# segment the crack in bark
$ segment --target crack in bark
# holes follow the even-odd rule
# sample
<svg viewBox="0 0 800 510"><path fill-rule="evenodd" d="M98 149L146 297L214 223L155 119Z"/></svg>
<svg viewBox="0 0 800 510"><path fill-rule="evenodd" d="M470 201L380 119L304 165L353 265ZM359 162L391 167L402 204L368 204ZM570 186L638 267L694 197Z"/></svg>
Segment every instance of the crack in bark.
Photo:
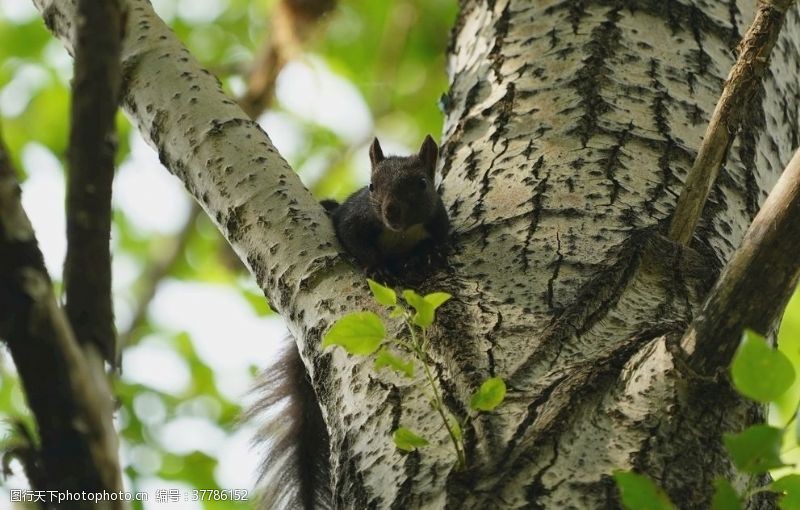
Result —
<svg viewBox="0 0 800 510"><path fill-rule="evenodd" d="M563 262L564 256L561 252L561 242L559 232L556 230L556 239L557 243L556 252L556 258L552 265L553 267L552 274L547 283L547 289L546 300L550 309L553 310L557 310L557 309L554 303L554 283L558 277L562 262Z"/></svg>
<svg viewBox="0 0 800 510"><path fill-rule="evenodd" d="M533 186L531 196L532 210L530 211L531 219L527 229L525 241L520 251L520 263L523 270L527 271L530 265L529 258L530 248L533 238L538 226L542 212L542 203L547 189L548 181L550 174L550 169L548 168L547 174ZM531 167L531 176L526 177L522 180L525 184L529 184L534 180L539 179L539 172L544 164L544 157L542 154Z"/></svg>
<svg viewBox="0 0 800 510"><path fill-rule="evenodd" d="M553 468L558 460L559 456L559 446L557 438L553 437L552 444L553 453L551 458L539 471L534 474L532 482L525 487L526 508L541 510L545 510L545 506L537 502L541 497L549 494L551 492L544 485L542 480L549 470Z"/></svg>

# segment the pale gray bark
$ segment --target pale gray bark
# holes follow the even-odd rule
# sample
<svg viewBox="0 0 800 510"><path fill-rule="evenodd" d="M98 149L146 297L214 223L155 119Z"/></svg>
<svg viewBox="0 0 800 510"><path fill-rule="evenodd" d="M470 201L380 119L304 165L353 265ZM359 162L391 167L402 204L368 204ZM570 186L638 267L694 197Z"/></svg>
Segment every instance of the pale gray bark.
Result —
<svg viewBox="0 0 800 510"><path fill-rule="evenodd" d="M732 50L755 12L755 2L730 0L554 1L491 0L462 2L450 56L451 90L448 97L442 162L443 196L455 229L450 268L431 278L425 290L449 291L455 298L441 310L432 352L449 411L464 416L470 394L488 375L502 376L510 384L507 402L495 413L475 420L465 432L470 469L454 472L454 454L418 380L413 385L336 351L323 355L318 348L321 333L342 313L371 307L361 276L338 258L332 229L324 214L262 132L219 89L142 0L130 0L130 30L125 47L125 107L172 173L181 178L251 269L273 305L291 325L322 401L331 434L334 494L341 508L606 508L616 503L611 470L632 468L652 475L683 508L707 508L712 478L731 473L719 436L723 431L738 430L759 416L759 409L740 400L727 385L694 380L674 358L675 345L798 142L800 20L794 8L775 49L771 69L722 173L691 249L680 248L661 236L734 56ZM51 28L69 44L74 5L70 0L36 0ZM406 456L395 451L389 433L399 422L434 439L432 446ZM749 480L735 479L739 489Z"/></svg>

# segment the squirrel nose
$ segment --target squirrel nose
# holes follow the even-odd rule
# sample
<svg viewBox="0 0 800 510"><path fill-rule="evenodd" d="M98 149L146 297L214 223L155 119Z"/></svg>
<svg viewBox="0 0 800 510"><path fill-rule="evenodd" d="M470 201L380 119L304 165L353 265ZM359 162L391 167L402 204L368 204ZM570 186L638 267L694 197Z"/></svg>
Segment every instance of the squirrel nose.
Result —
<svg viewBox="0 0 800 510"><path fill-rule="evenodd" d="M400 205L394 202L390 202L392 203L387 204L385 212L386 219L393 225L400 223L402 216L402 209Z"/></svg>

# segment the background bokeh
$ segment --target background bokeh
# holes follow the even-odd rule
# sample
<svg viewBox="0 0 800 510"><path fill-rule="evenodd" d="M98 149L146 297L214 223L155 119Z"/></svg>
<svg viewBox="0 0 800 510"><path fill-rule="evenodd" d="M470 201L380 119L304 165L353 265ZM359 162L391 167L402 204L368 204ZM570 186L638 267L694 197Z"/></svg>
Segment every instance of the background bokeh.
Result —
<svg viewBox="0 0 800 510"><path fill-rule="evenodd" d="M270 311L252 278L238 265L213 225L195 209L181 183L162 168L154 151L145 145L129 122L120 114L118 168L114 187L113 266L116 324L125 345L121 377L115 388L121 404L117 417L126 487L130 490L241 488L252 487L258 458L249 447L253 429L237 421L256 373L268 365L286 334L280 319ZM342 198L368 180L367 145L376 134L387 153L406 153L414 150L427 132L439 138L443 117L437 102L446 89L445 53L457 0L341 0L337 8L322 22L302 53L285 67L277 80L276 99L259 120L281 153L318 197ZM0 0L0 126L23 181L23 202L35 228L49 270L58 287L65 252L64 165L68 136L71 59L58 41L50 37L30 0ZM233 97L243 94L252 60L270 34L269 16L275 2L260 0L153 0L154 7L201 63L217 74ZM29 419L13 365L6 351L0 347L0 418ZM788 310L781 333L781 347L800 368L800 299L794 299ZM800 381L785 396L783 406L772 410L772 419L786 423L797 404ZM9 504L9 489L27 487L24 477L16 474L0 482L0 510ZM209 501L205 505L182 503L181 508L247 509L252 505ZM0 445L13 441L12 426L0 422ZM175 508L148 502L143 508ZM786 446L790 454L800 453L793 443Z"/></svg>

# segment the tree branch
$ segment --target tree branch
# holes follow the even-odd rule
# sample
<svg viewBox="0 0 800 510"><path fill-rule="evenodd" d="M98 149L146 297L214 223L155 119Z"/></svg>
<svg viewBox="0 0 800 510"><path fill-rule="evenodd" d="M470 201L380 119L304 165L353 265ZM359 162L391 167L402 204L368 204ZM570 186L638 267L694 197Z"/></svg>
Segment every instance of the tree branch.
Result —
<svg viewBox="0 0 800 510"><path fill-rule="evenodd" d="M780 317L800 278L800 220L800 149L795 154L746 233L741 245L733 255L703 306L702 311L685 334L681 342L684 349L691 353L688 365L700 374L712 374L719 368L729 364L738 345L743 329L750 328L762 334L768 334Z"/></svg>
<svg viewBox="0 0 800 510"><path fill-rule="evenodd" d="M275 7L272 22L274 33L266 42L262 51L262 56L253 61L248 81L248 88L239 100L239 104L251 119L257 119L270 105L274 97L274 90L276 78L296 48L306 42L316 25L324 15L335 7L335 0L284 0ZM142 290L137 301L133 317L125 332L119 336L119 348L123 348L131 342L136 330L144 322L148 308L162 280L169 275L186 248L194 230L195 224L202 209L195 204L183 228L174 237L170 246L159 260L148 268L142 278ZM220 254L226 261L236 259L236 267L241 268L240 262L233 253L229 245L225 244Z"/></svg>
<svg viewBox="0 0 800 510"><path fill-rule="evenodd" d="M286 318L298 337L329 313L320 310L315 294L368 296L361 277L339 254L332 225L323 209L276 150L260 126L245 115L235 102L224 94L217 79L201 67L154 11L148 0L127 0L129 32L123 42L122 106L137 125L141 134L158 152L161 162L181 180L244 261L274 308ZM48 26L72 52L75 9L71 0L34 0Z"/></svg>
<svg viewBox="0 0 800 510"><path fill-rule="evenodd" d="M721 96L713 113L694 163L686 179L684 188L678 200L669 229L669 237L680 244L689 245L708 197L740 125L743 113L760 86L761 79L768 67L770 54L783 24L787 9L793 4L793 0L759 0L756 17L739 45L739 56L729 74Z"/></svg>
<svg viewBox="0 0 800 510"><path fill-rule="evenodd" d="M248 78L248 89L239 102L240 106L252 119L256 119L267 107L273 98L277 76L290 59L311 36L320 19L336 6L336 0L283 0L274 7L271 22L271 35L253 65Z"/></svg>
<svg viewBox="0 0 800 510"><path fill-rule="evenodd" d="M116 352L111 283L110 231L111 227L111 198L116 146L114 121L119 99L121 42L124 29L122 8L119 0L79 0L77 8L81 23L77 23L72 101L72 112L66 204L67 214L67 248L64 269L65 310L78 340L84 345L93 345L109 364L116 365Z"/></svg>
<svg viewBox="0 0 800 510"><path fill-rule="evenodd" d="M20 375L30 407L36 419L41 440L40 459L43 473L35 478L43 485L41 489L63 491L120 491L122 487L117 452L117 437L111 421L113 402L100 363L90 363L81 351L66 316L58 305L33 230L20 202L20 190L6 150L0 141L0 337L5 339ZM92 508L117 509L125 507L120 501L100 503L75 502L70 508Z"/></svg>

